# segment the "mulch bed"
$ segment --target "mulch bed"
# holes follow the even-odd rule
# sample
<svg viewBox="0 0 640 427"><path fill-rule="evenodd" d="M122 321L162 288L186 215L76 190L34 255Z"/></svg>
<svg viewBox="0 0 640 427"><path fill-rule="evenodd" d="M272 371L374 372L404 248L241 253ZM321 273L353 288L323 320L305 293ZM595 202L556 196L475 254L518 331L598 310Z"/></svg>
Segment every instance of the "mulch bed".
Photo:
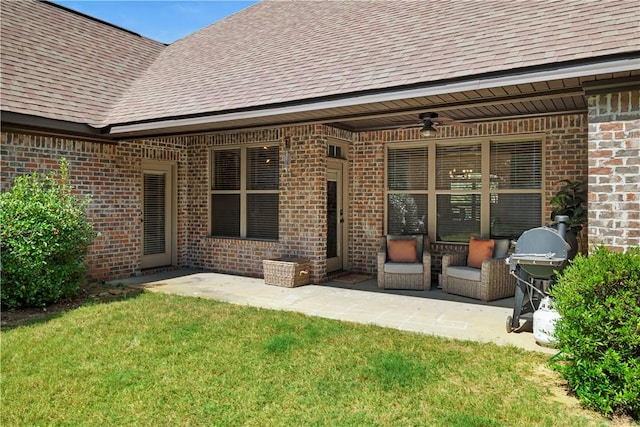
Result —
<svg viewBox="0 0 640 427"><path fill-rule="evenodd" d="M88 304L105 303L127 299L135 296L143 292L143 289L109 285L98 283L84 285L74 298L44 307L30 307L18 309L10 309L2 308L0 315L0 326L3 330L42 321Z"/></svg>

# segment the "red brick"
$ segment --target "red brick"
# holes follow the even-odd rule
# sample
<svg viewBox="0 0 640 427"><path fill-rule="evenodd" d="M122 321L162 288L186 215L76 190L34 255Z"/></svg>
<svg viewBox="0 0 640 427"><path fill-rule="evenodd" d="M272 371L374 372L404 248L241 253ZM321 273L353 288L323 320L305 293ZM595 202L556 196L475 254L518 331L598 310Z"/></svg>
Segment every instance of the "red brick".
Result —
<svg viewBox="0 0 640 427"><path fill-rule="evenodd" d="M318 125L268 130L126 142L105 145L91 142L44 138L37 143L29 135L13 135L9 155L3 155L2 182L30 162L57 168L57 159L63 154L70 158L74 184L85 194L93 194L90 214L102 236L95 241L90 259L91 273L98 279L124 277L139 273L140 224L138 220L140 185L140 159L172 160L177 163L178 264L258 277L262 274L262 259L293 255L312 258L311 275L314 284L326 278L325 246L326 228L323 210L326 196L326 144L330 137L349 141L349 264L354 271L376 273L376 249L384 230L384 163L385 141L420 141L417 129L353 133ZM216 239L208 236L209 198L208 158L211 147L235 144L279 141L282 157L285 153L284 134L290 138L290 167L281 171L281 206L280 239L277 243L232 239ZM497 121L478 124L471 132L465 128L445 127L441 136L458 139L512 135L518 130L537 130L546 134L545 197L548 201L561 186L560 179L587 180L588 156L586 116L578 114L559 117L547 117L538 119ZM602 158L611 158L607 148L601 147ZM544 219L550 216L550 206L545 202ZM3 132L3 150L8 136Z"/></svg>

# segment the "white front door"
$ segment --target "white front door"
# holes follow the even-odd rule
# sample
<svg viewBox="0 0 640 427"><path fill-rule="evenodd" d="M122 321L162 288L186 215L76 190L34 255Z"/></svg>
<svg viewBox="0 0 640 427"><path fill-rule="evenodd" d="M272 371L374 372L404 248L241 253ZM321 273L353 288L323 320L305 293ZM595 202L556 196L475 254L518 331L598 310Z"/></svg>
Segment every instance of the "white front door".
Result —
<svg viewBox="0 0 640 427"><path fill-rule="evenodd" d="M173 181L172 164L164 162L144 162L143 167L143 189L142 202L143 210L142 215L143 227L142 251L141 269L164 266L173 264L173 191Z"/></svg>

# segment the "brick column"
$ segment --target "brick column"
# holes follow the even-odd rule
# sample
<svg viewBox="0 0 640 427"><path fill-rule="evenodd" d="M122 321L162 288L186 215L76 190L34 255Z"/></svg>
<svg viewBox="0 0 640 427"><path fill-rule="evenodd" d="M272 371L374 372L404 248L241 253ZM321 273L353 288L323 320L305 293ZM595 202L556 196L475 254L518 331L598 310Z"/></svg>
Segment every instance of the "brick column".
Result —
<svg viewBox="0 0 640 427"><path fill-rule="evenodd" d="M323 126L318 125L284 128L282 131L284 138L288 139L288 143L281 145L282 168L280 175L280 245L284 255L307 258L311 261L310 281L317 284L326 280L326 239L327 235L326 214L326 160L327 144Z"/></svg>
<svg viewBox="0 0 640 427"><path fill-rule="evenodd" d="M351 207L350 216L350 240L349 245L352 271L377 274L377 251L384 232L384 186L385 180L384 153L385 147L379 132L362 132L353 143L350 161L351 175L350 198Z"/></svg>
<svg viewBox="0 0 640 427"><path fill-rule="evenodd" d="M594 94L588 96L589 122L589 184L588 205L589 219L588 236L591 249L596 245L603 245L615 251L623 251L634 246L640 246L640 90L619 91Z"/></svg>

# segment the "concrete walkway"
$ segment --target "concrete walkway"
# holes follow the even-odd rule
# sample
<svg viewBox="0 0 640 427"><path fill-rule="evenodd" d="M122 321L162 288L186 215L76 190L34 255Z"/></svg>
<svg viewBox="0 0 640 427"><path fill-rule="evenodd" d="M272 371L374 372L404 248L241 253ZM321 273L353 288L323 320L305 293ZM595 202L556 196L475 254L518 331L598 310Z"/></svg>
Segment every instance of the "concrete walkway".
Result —
<svg viewBox="0 0 640 427"><path fill-rule="evenodd" d="M366 324L371 324L419 333L463 340L469 340L516 346L527 350L555 354L556 350L537 345L531 332L506 333L506 320L513 312L513 308L480 305L428 298L429 291L422 291L427 297L420 297L372 292L321 285L308 285L295 288L289 288L267 285L261 279L198 271L181 270L173 272L120 280L112 282L132 286L141 286L155 292L214 299L234 304L298 312L309 315Z"/></svg>

